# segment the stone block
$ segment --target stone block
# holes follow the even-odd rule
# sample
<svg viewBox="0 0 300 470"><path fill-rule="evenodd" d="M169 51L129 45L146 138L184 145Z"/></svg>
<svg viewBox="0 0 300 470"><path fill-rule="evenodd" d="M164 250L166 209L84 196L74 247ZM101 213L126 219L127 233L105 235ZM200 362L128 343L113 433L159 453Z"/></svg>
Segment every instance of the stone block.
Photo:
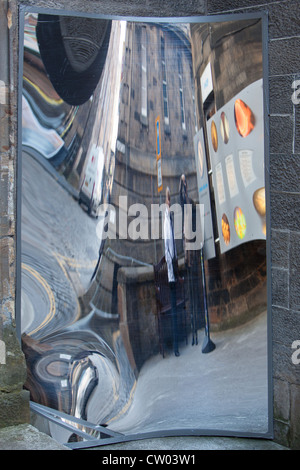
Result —
<svg viewBox="0 0 300 470"><path fill-rule="evenodd" d="M0 296L1 300L14 296L14 292L15 288L14 286L15 278L14 280L15 264L15 251L14 242L13 238L9 237L4 238L0 239L0 258L1 256L0 273L1 284L0 291Z"/></svg>
<svg viewBox="0 0 300 470"><path fill-rule="evenodd" d="M32 451L34 450L39 451L46 450L50 451L65 450L72 450L69 448L59 443L48 435L44 429L40 431L37 428L30 424L25 423L15 426L10 426L0 430L0 446L1 450L13 451L18 450L23 451L28 450Z"/></svg>
<svg viewBox="0 0 300 470"><path fill-rule="evenodd" d="M290 439L290 445L292 449L299 450L300 448L300 384L291 384L291 406ZM300 365L298 365L299 371L300 375Z"/></svg>
<svg viewBox="0 0 300 470"><path fill-rule="evenodd" d="M277 154L292 154L293 150L293 115L286 115L282 116L276 115L271 115L269 120L270 132L270 153Z"/></svg>
<svg viewBox="0 0 300 470"><path fill-rule="evenodd" d="M299 73L299 58L300 36L298 37L292 37L275 40L269 42L269 72L270 76L277 75L289 75Z"/></svg>
<svg viewBox="0 0 300 470"><path fill-rule="evenodd" d="M281 421L275 419L274 422L274 440L284 446L289 447L289 441L290 429L288 424Z"/></svg>
<svg viewBox="0 0 300 470"><path fill-rule="evenodd" d="M290 237L290 255L289 259L290 271L289 275L290 279L289 288L289 299L290 307L296 311L300 312L300 292L299 287L300 267L300 234L297 230L297 232L291 232ZM300 331L299 333L299 340L300 338Z"/></svg>
<svg viewBox="0 0 300 470"><path fill-rule="evenodd" d="M207 0L207 10L208 14L214 13L222 13L229 12L233 13L238 11L244 9L245 13L249 11L249 0L229 0L225 1L221 0ZM262 2L259 0L252 0L250 7L261 7ZM264 0L264 6L266 6L277 2L274 0ZM250 9L253 10L253 8Z"/></svg>
<svg viewBox="0 0 300 470"><path fill-rule="evenodd" d="M273 336L273 341L284 344L287 348L291 348L292 343L296 340L300 339L300 329L299 325L300 317L300 313L283 308L272 306L272 314ZM292 356L292 349L291 354Z"/></svg>
<svg viewBox="0 0 300 470"><path fill-rule="evenodd" d="M3 340L0 339L0 365L2 365L6 364L6 346Z"/></svg>
<svg viewBox="0 0 300 470"><path fill-rule="evenodd" d="M294 142L294 152L299 155L298 156L299 158L300 152L300 103L294 106L295 120ZM300 97L300 96L298 93L297 96L298 100ZM300 79L300 75L298 75L298 79ZM299 87L297 87L297 90L299 90Z"/></svg>
<svg viewBox="0 0 300 470"><path fill-rule="evenodd" d="M9 187L9 183L8 172L3 170L0 174L0 234L2 237L7 235L8 233L9 235L10 223L8 213L8 201Z"/></svg>
<svg viewBox="0 0 300 470"><path fill-rule="evenodd" d="M8 327L4 327L3 338L5 345L5 354L6 352L5 364L0 366L0 392L9 393L17 390L21 390L26 380L26 369L25 360L18 341L15 336L15 332L12 326Z"/></svg>
<svg viewBox="0 0 300 470"><path fill-rule="evenodd" d="M299 29L300 17L299 4L298 0L288 0L290 1L272 2L268 3L268 33L270 39L288 37L299 35Z"/></svg>
<svg viewBox="0 0 300 470"><path fill-rule="evenodd" d="M299 366L295 366L292 361L292 355L293 351L290 344L289 346L273 341L273 377L290 383L294 383L300 379L299 372Z"/></svg>
<svg viewBox="0 0 300 470"><path fill-rule="evenodd" d="M273 268L271 273L272 277L272 297L271 301L273 306L279 306L283 307L288 308L289 304L289 275L288 270L284 269Z"/></svg>
<svg viewBox="0 0 300 470"><path fill-rule="evenodd" d="M166 2L162 2L159 0L152 0L149 2L142 2L134 0L130 0L125 2L122 0L113 0L107 1L91 0L83 3L81 0L72 0L68 2L50 1L52 2L39 2L41 7L46 6L57 10L60 9L71 10L79 12L110 15L135 16L162 16L169 17L176 16L203 15L206 10L206 0L192 0L188 2L181 0L169 0ZM28 4L27 0L20 0L20 4Z"/></svg>
<svg viewBox="0 0 300 470"><path fill-rule="evenodd" d="M271 259L272 267L283 268L288 269L289 265L289 231L285 230L272 230L271 235Z"/></svg>
<svg viewBox="0 0 300 470"><path fill-rule="evenodd" d="M283 422L288 423L290 418L290 401L289 384L285 381L274 379L274 417L279 420Z"/></svg>
<svg viewBox="0 0 300 470"><path fill-rule="evenodd" d="M300 194L292 193L277 193L271 191L271 224L272 228L277 229L296 231L300 230L299 229L300 207Z"/></svg>
<svg viewBox="0 0 300 470"><path fill-rule="evenodd" d="M269 82L269 108L270 114L287 114L291 115L293 112L293 103L291 97L293 93L292 84L294 80L294 75L288 75L286 76L282 76L270 77Z"/></svg>
<svg viewBox="0 0 300 470"><path fill-rule="evenodd" d="M300 155L282 154L270 154L270 187L272 191L289 192L293 192L298 193L300 185Z"/></svg>
<svg viewBox="0 0 300 470"><path fill-rule="evenodd" d="M0 429L8 426L14 426L20 424L29 423L30 421L29 396L29 392L23 390L18 392L8 393L0 393Z"/></svg>

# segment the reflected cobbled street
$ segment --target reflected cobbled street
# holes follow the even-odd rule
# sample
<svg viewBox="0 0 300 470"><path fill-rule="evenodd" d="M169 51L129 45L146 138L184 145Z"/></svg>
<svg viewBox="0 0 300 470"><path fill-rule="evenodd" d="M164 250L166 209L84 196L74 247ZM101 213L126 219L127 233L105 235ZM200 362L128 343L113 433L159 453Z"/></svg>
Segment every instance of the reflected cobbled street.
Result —
<svg viewBox="0 0 300 470"><path fill-rule="evenodd" d="M30 373L27 384L30 388L34 400L92 422L105 422L112 410L116 412L123 407L127 400L134 382L134 377L126 363L117 357L118 353L122 354L117 321L98 319L96 313L91 312L89 316L79 321L80 309L78 298L88 288L97 260L100 242L96 235L96 230L99 219L89 217L70 193L59 185L30 154L23 152L22 251L22 331L23 346L30 368ZM98 321L101 325L100 335L95 332ZM124 383L120 387L120 373L124 374ZM36 194L42 194L43 198L37 198Z"/></svg>

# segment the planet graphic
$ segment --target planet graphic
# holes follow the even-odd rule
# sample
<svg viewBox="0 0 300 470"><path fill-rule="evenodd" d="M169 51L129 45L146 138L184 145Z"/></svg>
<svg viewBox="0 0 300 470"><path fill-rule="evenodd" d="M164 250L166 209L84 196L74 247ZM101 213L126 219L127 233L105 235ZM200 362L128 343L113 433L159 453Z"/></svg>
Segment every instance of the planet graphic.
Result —
<svg viewBox="0 0 300 470"><path fill-rule="evenodd" d="M225 144L227 144L229 139L229 122L225 112L222 112L221 115L221 122L220 126L221 134L223 140Z"/></svg>
<svg viewBox="0 0 300 470"><path fill-rule="evenodd" d="M228 219L226 215L227 214L223 214L222 219L222 233L224 241L226 245L229 245L230 241L230 228Z"/></svg>
<svg viewBox="0 0 300 470"><path fill-rule="evenodd" d="M240 239L243 239L245 237L246 231L246 221L245 216L241 209L242 208L236 207L234 211L234 224L237 235Z"/></svg>
<svg viewBox="0 0 300 470"><path fill-rule="evenodd" d="M255 124L255 117L252 111L248 105L243 102L240 98L235 101L234 110L235 122L237 130L242 137L246 137L251 133L254 128Z"/></svg>
<svg viewBox="0 0 300 470"><path fill-rule="evenodd" d="M217 152L218 146L218 140L217 129L214 121L212 121L211 128L211 138L213 147L215 152Z"/></svg>

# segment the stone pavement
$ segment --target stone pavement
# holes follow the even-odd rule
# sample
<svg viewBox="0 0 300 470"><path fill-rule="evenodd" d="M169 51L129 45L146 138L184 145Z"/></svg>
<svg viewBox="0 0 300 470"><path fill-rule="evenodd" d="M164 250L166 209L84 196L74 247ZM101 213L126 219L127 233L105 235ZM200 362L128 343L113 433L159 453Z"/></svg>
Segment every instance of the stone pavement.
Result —
<svg viewBox="0 0 300 470"><path fill-rule="evenodd" d="M47 435L37 430L36 428L29 424L22 424L20 425L12 426L0 429L0 450L66 450L67 448L57 442Z"/></svg>
<svg viewBox="0 0 300 470"><path fill-rule="evenodd" d="M203 450L289 450L284 447L270 440L241 438L221 437L185 437L164 437L160 438L144 439L108 445L92 448L86 450L111 451L119 452L124 450L133 451L162 451L167 450L171 451L192 450L196 451ZM39 431L30 424L24 424L0 429L0 450L71 450L60 444L47 435Z"/></svg>

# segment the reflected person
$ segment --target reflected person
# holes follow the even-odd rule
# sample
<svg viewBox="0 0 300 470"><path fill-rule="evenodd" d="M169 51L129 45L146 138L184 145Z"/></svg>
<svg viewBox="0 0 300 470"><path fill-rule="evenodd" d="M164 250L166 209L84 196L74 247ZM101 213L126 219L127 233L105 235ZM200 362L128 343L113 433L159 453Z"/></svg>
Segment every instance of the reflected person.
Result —
<svg viewBox="0 0 300 470"><path fill-rule="evenodd" d="M184 205L188 203L187 188L187 183L186 178L184 174L182 174L180 178L179 189L180 204L182 212L182 240L184 240Z"/></svg>
<svg viewBox="0 0 300 470"><path fill-rule="evenodd" d="M187 204L188 200L187 191L187 181L185 175L186 174L182 174L180 178L179 188L180 204L182 208L183 211L184 207L184 204Z"/></svg>
<svg viewBox="0 0 300 470"><path fill-rule="evenodd" d="M170 209L171 202L170 191L167 186L166 193L166 205L164 225L165 258L166 259L168 275L168 280L170 292L171 308L172 323L173 333L173 345L175 357L180 355L178 349L178 327L177 318L176 295L177 255L175 242L174 235L174 226Z"/></svg>

